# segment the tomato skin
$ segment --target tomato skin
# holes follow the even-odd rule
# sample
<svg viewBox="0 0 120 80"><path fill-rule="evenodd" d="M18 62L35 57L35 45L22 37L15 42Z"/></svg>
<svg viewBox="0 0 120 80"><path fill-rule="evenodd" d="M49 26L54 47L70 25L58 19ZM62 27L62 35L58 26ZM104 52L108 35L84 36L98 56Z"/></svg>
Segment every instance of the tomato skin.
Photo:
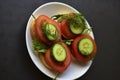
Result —
<svg viewBox="0 0 120 80"><path fill-rule="evenodd" d="M71 53L69 49L65 43L61 42L58 43L64 46L66 50L67 56L64 62L58 62L54 61L51 57L51 55L50 51L51 53L50 49L47 50L45 54L45 60L47 64L51 67L53 71L59 72L63 72L67 69L71 62L71 54L70 56Z"/></svg>
<svg viewBox="0 0 120 80"><path fill-rule="evenodd" d="M46 44L50 45L51 44L57 42L61 39L61 33L60 28L58 23L54 21L50 18L44 15L40 15L35 21L35 26L36 34L39 40ZM56 26L56 28L58 31L59 35L57 36L59 36L56 40L52 41L48 40L45 36L43 32L42 28L41 24L42 25L43 22L44 24L47 23L51 23Z"/></svg>
<svg viewBox="0 0 120 80"><path fill-rule="evenodd" d="M67 20L63 20L61 23L61 32L63 36L67 39L71 39L75 37L77 36L73 34L70 30L68 25L68 21Z"/></svg>
<svg viewBox="0 0 120 80"><path fill-rule="evenodd" d="M64 37L64 38L68 39L72 39L76 37L77 36L79 36L77 34L73 34L70 30L69 26L69 22L68 19L70 18L74 18L75 14L73 13L69 14L68 14L67 18L62 21L61 24L61 32Z"/></svg>
<svg viewBox="0 0 120 80"><path fill-rule="evenodd" d="M72 44L72 54L77 61L84 63L90 61L96 54L97 49L95 41L91 38L91 36L85 34L81 34L81 35L75 38ZM89 38L91 41L92 39L92 41L94 45L94 49L91 55L87 56L83 56L78 50L77 45L80 39L82 39L83 38Z"/></svg>

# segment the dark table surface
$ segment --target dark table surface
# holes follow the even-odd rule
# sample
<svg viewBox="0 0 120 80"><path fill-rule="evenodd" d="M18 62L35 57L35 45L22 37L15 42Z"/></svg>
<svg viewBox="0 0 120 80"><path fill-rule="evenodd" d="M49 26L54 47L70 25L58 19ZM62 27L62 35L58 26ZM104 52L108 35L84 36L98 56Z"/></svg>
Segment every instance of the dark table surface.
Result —
<svg viewBox="0 0 120 80"><path fill-rule="evenodd" d="M47 80L51 80L50 78L45 75L40 71L38 69L34 64L31 59L28 53L26 46L25 37L25 33L27 22L30 16L35 9L41 5L45 3L53 1L57 1L65 3L70 5L77 9L78 11L82 12L88 21L94 28L93 28L95 39L97 43L98 49L97 54L94 60L92 65L88 71L87 73L77 80L120 80L120 29L120 0L0 0L0 80L43 80L41 79Z"/></svg>

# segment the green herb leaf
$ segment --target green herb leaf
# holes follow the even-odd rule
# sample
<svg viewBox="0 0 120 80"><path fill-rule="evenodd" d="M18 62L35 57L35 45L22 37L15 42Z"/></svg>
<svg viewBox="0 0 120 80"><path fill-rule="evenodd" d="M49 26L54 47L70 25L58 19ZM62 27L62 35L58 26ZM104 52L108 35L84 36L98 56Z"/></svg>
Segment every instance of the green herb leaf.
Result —
<svg viewBox="0 0 120 80"><path fill-rule="evenodd" d="M60 73L56 73L55 79L54 77L52 80L57 80L57 76L58 77Z"/></svg>
<svg viewBox="0 0 120 80"><path fill-rule="evenodd" d="M87 26L84 25L86 25L84 16L80 13L73 13L73 17L69 18L68 21L69 26L71 26L71 25L75 27L82 27L83 29Z"/></svg>
<svg viewBox="0 0 120 80"><path fill-rule="evenodd" d="M85 28L83 32L83 34L89 34L92 30L91 26L90 28Z"/></svg>
<svg viewBox="0 0 120 80"><path fill-rule="evenodd" d="M36 18L32 13L32 17L36 20Z"/></svg>
<svg viewBox="0 0 120 80"><path fill-rule="evenodd" d="M60 14L57 14L59 15L54 15L50 17L54 20L56 20L62 16L64 15Z"/></svg>
<svg viewBox="0 0 120 80"><path fill-rule="evenodd" d="M50 17L54 20L58 20L56 21L61 22L65 19L67 19L69 14L57 14L59 15L54 15Z"/></svg>
<svg viewBox="0 0 120 80"><path fill-rule="evenodd" d="M68 40L63 40L61 41L67 44L67 45L71 45L71 44L73 40L74 39L70 39Z"/></svg>
<svg viewBox="0 0 120 80"><path fill-rule="evenodd" d="M38 52L41 53L45 53L47 49L47 46L41 42L37 40L33 40L32 42L33 46L33 49Z"/></svg>

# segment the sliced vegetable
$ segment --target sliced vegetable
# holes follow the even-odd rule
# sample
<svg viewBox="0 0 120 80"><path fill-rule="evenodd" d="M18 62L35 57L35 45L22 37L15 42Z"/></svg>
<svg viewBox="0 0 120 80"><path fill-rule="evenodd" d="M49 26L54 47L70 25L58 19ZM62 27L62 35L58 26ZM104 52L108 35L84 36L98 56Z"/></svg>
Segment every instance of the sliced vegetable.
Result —
<svg viewBox="0 0 120 80"><path fill-rule="evenodd" d="M61 23L61 32L64 38L67 39L72 39L76 37L77 36L72 33L71 32L68 25L68 21L67 20L63 20Z"/></svg>
<svg viewBox="0 0 120 80"><path fill-rule="evenodd" d="M48 45L50 45L50 44L60 41L61 38L61 32L60 32L59 24L57 22L53 21L52 19L44 15L41 15L35 20L35 30L36 30L36 34L39 40ZM49 27L48 26L50 25L50 28L52 26L52 28L53 28L57 30L55 32L57 32L57 36L53 38L53 35L51 36L51 35L47 35L47 37L46 37L46 34L44 33L44 27L45 27L45 24L48 24L46 25L47 27L46 29L48 29ZM50 31L51 34L51 30L49 29L47 32L49 32ZM54 25L54 27L53 26ZM57 36L59 36L57 37ZM55 28L54 27L55 27Z"/></svg>
<svg viewBox="0 0 120 80"><path fill-rule="evenodd" d="M88 38L84 38L80 40L78 44L78 48L79 52L83 55L87 55L86 56L91 54L92 53L94 49L94 45L92 41Z"/></svg>
<svg viewBox="0 0 120 80"><path fill-rule="evenodd" d="M62 62L66 59L66 51L64 47L60 44L55 44L52 48L51 53L52 51L52 55L55 60L55 61Z"/></svg>
<svg viewBox="0 0 120 80"><path fill-rule="evenodd" d="M82 27L78 27L73 25L70 25L70 29L73 34L81 34L83 32L83 28Z"/></svg>
<svg viewBox="0 0 120 80"><path fill-rule="evenodd" d="M59 35L58 36L58 31L55 26L56 25L54 25L50 23L46 23L44 27L44 31L45 35L48 39L49 40L56 40L57 39Z"/></svg>
<svg viewBox="0 0 120 80"><path fill-rule="evenodd" d="M96 54L96 52L97 50L95 41L92 39L92 37L87 34L86 36L86 34L82 34L82 35L77 36L72 43L72 54L77 61L85 63L86 62L90 61L92 58L93 60L93 58ZM88 46L88 43L90 45ZM87 48L89 47L90 47L91 48Z"/></svg>
<svg viewBox="0 0 120 80"><path fill-rule="evenodd" d="M59 20L57 21L61 23L61 31L63 36L67 39L69 39L74 38L80 34L83 34L81 33L85 30L84 29L88 28L86 26L86 22L84 16L80 13L71 13L69 14L58 15L60 16L57 15L56 18L53 19Z"/></svg>
<svg viewBox="0 0 120 80"><path fill-rule="evenodd" d="M61 42L57 43L61 45L65 48L66 52L66 59L62 62L58 62L53 59L51 55L51 49L48 49L45 54L45 59L46 63L50 66L53 71L59 72L63 72L67 69L71 62L71 53L69 49L65 43ZM55 52L56 52L56 51L55 50Z"/></svg>
<svg viewBox="0 0 120 80"><path fill-rule="evenodd" d="M83 16L79 14L74 14L76 13L73 14L74 16L68 19L68 26L69 26L72 33L75 34L81 34L86 27L85 21Z"/></svg>

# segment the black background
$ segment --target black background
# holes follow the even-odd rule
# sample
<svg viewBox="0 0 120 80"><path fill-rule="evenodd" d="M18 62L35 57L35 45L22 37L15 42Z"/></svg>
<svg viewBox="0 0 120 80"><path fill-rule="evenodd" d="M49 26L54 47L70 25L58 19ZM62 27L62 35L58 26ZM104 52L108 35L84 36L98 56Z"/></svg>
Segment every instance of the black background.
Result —
<svg viewBox="0 0 120 80"><path fill-rule="evenodd" d="M62 2L70 5L77 9L78 11L82 12L88 21L93 27L94 34L95 38L98 48L97 54L94 60L92 65L88 71L87 73L77 80L120 80L120 46L119 48L120 42L120 0L0 0L0 80L42 80L42 79L46 80L50 80L50 78L45 75L40 71L39 71L30 58L26 47L25 37L25 33L27 22L30 16L35 9L41 5L47 2L56 1Z"/></svg>

